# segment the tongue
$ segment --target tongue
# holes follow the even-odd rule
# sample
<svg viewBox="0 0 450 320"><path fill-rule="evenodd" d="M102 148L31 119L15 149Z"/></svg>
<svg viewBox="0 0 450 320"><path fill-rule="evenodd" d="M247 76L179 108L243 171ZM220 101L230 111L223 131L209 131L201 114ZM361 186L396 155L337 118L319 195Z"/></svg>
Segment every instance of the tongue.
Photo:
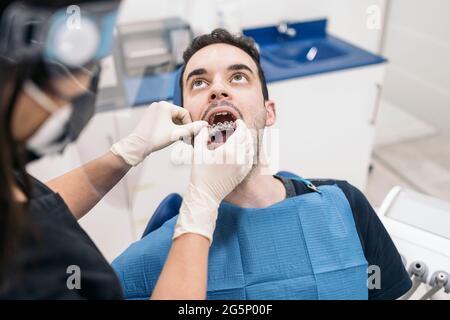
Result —
<svg viewBox="0 0 450 320"><path fill-rule="evenodd" d="M214 131L209 140L208 144L210 147L210 149L214 149L216 148L227 141L227 137L228 138L233 134L234 130L229 129L231 130L226 130Z"/></svg>
<svg viewBox="0 0 450 320"><path fill-rule="evenodd" d="M222 144L220 143L225 143L227 139L227 135L228 137L230 134L229 132L228 135L226 130L222 130L224 131L219 131L215 133L215 134L211 136L210 141L212 142Z"/></svg>
<svg viewBox="0 0 450 320"><path fill-rule="evenodd" d="M227 131L222 131L220 132L222 136L222 142L225 143L227 139Z"/></svg>

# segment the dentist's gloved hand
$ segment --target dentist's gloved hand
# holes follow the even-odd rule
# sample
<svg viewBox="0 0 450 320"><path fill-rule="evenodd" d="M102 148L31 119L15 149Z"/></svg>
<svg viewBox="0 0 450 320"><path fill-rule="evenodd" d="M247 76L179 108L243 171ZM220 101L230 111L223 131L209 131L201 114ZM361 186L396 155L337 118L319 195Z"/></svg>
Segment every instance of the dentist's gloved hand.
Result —
<svg viewBox="0 0 450 320"><path fill-rule="evenodd" d="M196 135L203 127L207 126L208 122L202 121L192 122L189 113L186 109L176 106L167 102L157 102L150 105L146 110L139 123L132 133L113 145L111 149L112 153L123 158L126 163L130 165L135 166L142 162L150 153L157 151L173 143L181 138Z"/></svg>
<svg viewBox="0 0 450 320"><path fill-rule="evenodd" d="M219 206L221 201L245 178L252 168L253 163L254 149L253 138L250 131L242 120L236 120L237 129L225 143L214 150L209 150L207 147L209 136L207 128L203 128L194 140L194 146L193 161L190 184L187 191L184 195L177 222L174 234L174 239L185 233L194 233L202 235L207 238L212 242L213 234L215 229Z"/></svg>

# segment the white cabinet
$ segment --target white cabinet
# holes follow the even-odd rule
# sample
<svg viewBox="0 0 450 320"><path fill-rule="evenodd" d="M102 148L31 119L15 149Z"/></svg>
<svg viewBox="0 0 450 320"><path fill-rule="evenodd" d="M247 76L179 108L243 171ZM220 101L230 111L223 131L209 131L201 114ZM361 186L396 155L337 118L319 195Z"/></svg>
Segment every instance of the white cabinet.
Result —
<svg viewBox="0 0 450 320"><path fill-rule="evenodd" d="M279 130L279 170L287 170L307 178L330 178L346 180L363 190L366 184L369 164L374 138L375 121L378 105L379 89L383 79L385 64L376 65L358 68L277 82L269 84L269 91L270 99L274 100L277 106L277 120L274 128Z"/></svg>

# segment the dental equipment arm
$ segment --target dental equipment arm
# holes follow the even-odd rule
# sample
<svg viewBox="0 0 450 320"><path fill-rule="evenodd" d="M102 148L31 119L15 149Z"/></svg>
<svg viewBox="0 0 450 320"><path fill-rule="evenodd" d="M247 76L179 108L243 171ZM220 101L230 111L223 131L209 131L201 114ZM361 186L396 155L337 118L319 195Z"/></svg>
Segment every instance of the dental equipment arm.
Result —
<svg viewBox="0 0 450 320"><path fill-rule="evenodd" d="M214 150L208 150L207 141L209 137L207 128L203 128L194 140L193 162L189 187L184 195L174 233L174 240L167 259L152 295L152 299L206 299L208 267L208 256L218 213L219 204L247 175L252 167L254 153L253 138L243 121L236 120L237 128L227 142Z"/></svg>
<svg viewBox="0 0 450 320"><path fill-rule="evenodd" d="M102 156L84 165L46 183L49 188L60 194L76 219L80 219L96 205L122 178L132 167L137 165L141 162L151 153L167 146L183 137L191 136L197 134L201 128L208 124L202 121L192 122L188 112L184 109L165 102L152 103L145 111L135 130L129 135L112 146L111 150Z"/></svg>
<svg viewBox="0 0 450 320"><path fill-rule="evenodd" d="M422 300L426 300L432 298L437 292L443 288L444 288L445 293L450 293L450 284L449 275L447 272L443 271L437 271L432 274L429 284L432 288L425 294L419 299Z"/></svg>
<svg viewBox="0 0 450 320"><path fill-rule="evenodd" d="M408 271L409 275L412 277L412 281L413 283L411 289L401 297L400 296L399 300L406 300L410 298L416 291L421 284L427 282L428 272L428 268L426 264L420 261L416 261L412 263L411 263L410 267Z"/></svg>

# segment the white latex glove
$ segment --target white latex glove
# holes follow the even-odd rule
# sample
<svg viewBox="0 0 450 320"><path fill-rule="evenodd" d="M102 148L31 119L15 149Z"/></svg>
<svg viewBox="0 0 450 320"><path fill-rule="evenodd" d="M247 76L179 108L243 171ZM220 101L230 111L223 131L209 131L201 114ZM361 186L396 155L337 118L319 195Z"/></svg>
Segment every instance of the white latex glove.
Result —
<svg viewBox="0 0 450 320"><path fill-rule="evenodd" d="M174 233L174 239L185 233L194 233L202 235L208 238L212 244L212 239L215 228L220 202L245 178L252 168L254 152L253 138L250 131L242 120L236 120L237 129L225 143L214 150L207 149L207 142L209 138L208 129L204 127L196 137L194 143L193 163L192 167L190 183L183 199Z"/></svg>
<svg viewBox="0 0 450 320"><path fill-rule="evenodd" d="M200 121L192 122L189 113L186 109L176 106L167 102L157 102L150 105L146 110L139 123L132 133L113 145L111 149L112 153L123 158L126 163L130 165L135 166L142 162L150 153L161 149L184 137L196 135L202 128L209 124L204 121Z"/></svg>

